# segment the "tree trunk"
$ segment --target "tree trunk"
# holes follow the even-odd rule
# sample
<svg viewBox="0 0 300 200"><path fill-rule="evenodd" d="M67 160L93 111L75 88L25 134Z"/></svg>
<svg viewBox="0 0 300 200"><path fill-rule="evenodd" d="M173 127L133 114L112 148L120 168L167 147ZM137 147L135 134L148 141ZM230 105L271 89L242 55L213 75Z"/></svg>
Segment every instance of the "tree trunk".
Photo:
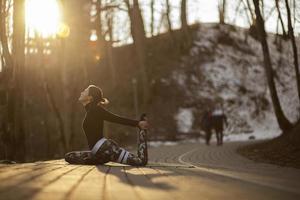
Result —
<svg viewBox="0 0 300 200"><path fill-rule="evenodd" d="M25 141L24 118L24 74L25 56L24 52L25 46L25 0L14 0L13 5L14 12L13 13L13 65L14 69L13 78L13 90L14 94L13 95L15 99L14 112L14 135L16 143L16 155L15 159L17 160L24 161L25 157Z"/></svg>
<svg viewBox="0 0 300 200"><path fill-rule="evenodd" d="M187 14L187 0L181 0L181 28L185 34L188 34L188 29Z"/></svg>
<svg viewBox="0 0 300 200"><path fill-rule="evenodd" d="M6 9L6 0L1 0L0 3L0 42L2 47L4 62L5 60L5 66L3 66L1 67L10 68L10 70L13 64L11 54L10 55L8 44L7 37L6 20L7 16Z"/></svg>
<svg viewBox="0 0 300 200"><path fill-rule="evenodd" d="M104 36L102 32L103 24L102 20L103 20L101 16L102 12L102 4L103 6L102 0L97 0L96 4L97 14L96 13L95 27L97 35L97 47L101 58L106 58L106 42Z"/></svg>
<svg viewBox="0 0 300 200"><path fill-rule="evenodd" d="M172 25L170 17L171 7L170 9L170 4L169 0L166 0L166 17L168 26L168 30L171 34L173 27L172 29Z"/></svg>
<svg viewBox="0 0 300 200"><path fill-rule="evenodd" d="M109 37L109 41L108 41L106 46L107 48L107 55L108 63L111 75L112 83L112 87L115 88L116 86L116 82L117 80L116 75L116 71L114 63L113 54L113 40L114 42L113 33L113 23L114 15L112 11L109 11L109 15L107 20L107 24Z"/></svg>
<svg viewBox="0 0 300 200"><path fill-rule="evenodd" d="M300 77L299 70L298 53L295 39L294 32L292 25L292 22L290 9L288 1L289 0L285 0L286 7L287 11L288 29L289 38L291 39L292 49L293 47L294 61L294 65L296 77L297 85L298 95L300 101Z"/></svg>
<svg viewBox="0 0 300 200"><path fill-rule="evenodd" d="M256 20L256 27L259 34L259 36L263 52L264 60L264 66L267 79L267 82L269 87L274 110L279 126L283 132L285 132L291 129L292 125L285 116L281 107L279 99L277 93L274 80L274 73L272 68L271 57L270 59L269 49L266 37L267 37L266 34L264 26L264 21L261 14L259 4L259 0L253 0L254 6L255 6Z"/></svg>
<svg viewBox="0 0 300 200"><path fill-rule="evenodd" d="M220 24L225 24L226 8L226 0L219 0L219 18Z"/></svg>
<svg viewBox="0 0 300 200"><path fill-rule="evenodd" d="M297 8L296 0L293 0L293 27L295 27L296 21L297 20L296 13L296 6Z"/></svg>
<svg viewBox="0 0 300 200"><path fill-rule="evenodd" d="M65 134L64 127L64 123L63 118L55 101L54 97L50 88L47 82L47 81L43 80L45 81L43 86L46 94L47 95L47 99L50 105L50 107L52 107L54 114L58 123L58 129L60 133L60 141L62 145L64 153L68 150L68 143Z"/></svg>
<svg viewBox="0 0 300 200"><path fill-rule="evenodd" d="M151 22L150 26L151 30L150 28L151 32L151 35L153 38L154 34L154 20L155 22L154 16L154 12L155 12L154 8L155 4L155 0L151 0L150 6L151 10Z"/></svg>
<svg viewBox="0 0 300 200"><path fill-rule="evenodd" d="M46 64L44 58L44 51L43 40L44 39L37 35L36 34L35 38L37 42L38 55L37 55L39 60L38 65L41 70L41 79L43 82L43 91L44 89L46 99L48 103L48 107L52 110L56 119L58 125L59 139L58 143L62 144L62 149L64 153L68 151L68 145L67 140L65 135L64 124L63 118L60 110L59 109L58 105L55 100L53 93L49 86L49 82L47 78L47 72L45 66ZM45 113L44 121L47 121L47 113Z"/></svg>
<svg viewBox="0 0 300 200"><path fill-rule="evenodd" d="M4 101L5 106L3 106L3 110L1 110L1 122L0 122L5 154L4 159L14 160L14 140L12 126L13 128L13 121L12 115L13 107L11 103L9 103L8 98L11 98L9 87L9 82L11 78L11 74L13 65L11 54L9 51L7 38L6 21L7 16L6 13L6 0L0 0L0 44L2 48L1 61L1 67L2 67L1 71L0 84L0 89L2 89Z"/></svg>
<svg viewBox="0 0 300 200"><path fill-rule="evenodd" d="M81 1L66 1L64 2L66 21L72 31L70 33L69 37L65 41L66 48L65 63L63 70L63 95L63 103L64 105L60 107L62 117L64 124L64 130L66 138L66 143L69 144L69 140L72 130L77 130L81 128L80 124L74 123L70 117L70 112L78 112L78 110L74 110L74 108L70 102L78 98L78 94L74 94L73 89L74 85L81 85L81 87L91 82L88 78L88 70L86 65L88 60L88 57L91 53L89 46L90 42L90 31L91 27L90 20L89 11L85 9L89 5L90 1L79 0Z"/></svg>
<svg viewBox="0 0 300 200"><path fill-rule="evenodd" d="M275 0L276 8L278 13L278 17L282 28L283 36L285 38L287 36L283 21L281 13L279 6L279 0Z"/></svg>
<svg viewBox="0 0 300 200"><path fill-rule="evenodd" d="M251 16L252 21L252 25L255 21L255 13L253 11L249 0L246 0L246 4L248 8L249 12Z"/></svg>
<svg viewBox="0 0 300 200"><path fill-rule="evenodd" d="M133 39L135 48L135 52L137 56L139 67L139 76L141 79L143 91L143 103L145 106L148 100L149 92L147 72L146 65L146 39L143 20L140 9L138 0L133 0L133 6L131 6L129 0L124 0L127 6L130 19L131 23L131 32Z"/></svg>
<svg viewBox="0 0 300 200"><path fill-rule="evenodd" d="M280 40L279 35L280 35L279 32L279 20L280 22L279 18L279 16L277 19L276 28L275 43L278 51L279 47L278 49L278 44Z"/></svg>
<svg viewBox="0 0 300 200"><path fill-rule="evenodd" d="M76 108L78 101L77 99L72 99L70 106L70 107L72 111L69 116L70 118L70 135L68 145L68 151L72 149L75 144L74 144L76 133L75 127L77 112L76 113ZM73 85L72 94L78 94L78 88L80 88L80 86L79 85L75 83L75 85ZM77 76L78 78L79 74L79 72Z"/></svg>

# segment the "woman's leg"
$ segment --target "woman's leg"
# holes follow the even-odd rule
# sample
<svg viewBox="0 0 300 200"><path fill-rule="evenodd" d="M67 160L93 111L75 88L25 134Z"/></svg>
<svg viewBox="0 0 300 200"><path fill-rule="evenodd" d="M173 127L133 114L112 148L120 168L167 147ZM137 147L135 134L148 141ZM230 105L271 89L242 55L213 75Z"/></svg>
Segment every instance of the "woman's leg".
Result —
<svg viewBox="0 0 300 200"><path fill-rule="evenodd" d="M103 160L103 158L108 160L114 162L136 166L140 166L145 165L144 162L145 164L144 158L137 156L128 151L123 148L119 147L117 143L115 141L111 140L107 140L103 145L102 148L100 148L94 156L96 159L97 161L98 157L100 160Z"/></svg>
<svg viewBox="0 0 300 200"><path fill-rule="evenodd" d="M144 166L146 165L148 161L147 144L147 134L146 130L143 130L141 129L138 134L138 143L137 156L123 149L119 156L119 159L116 161L118 162L134 166Z"/></svg>
<svg viewBox="0 0 300 200"><path fill-rule="evenodd" d="M148 162L148 157L147 140L147 130L140 129L138 135L138 145L137 150L138 156L142 161L142 165L146 165Z"/></svg>
<svg viewBox="0 0 300 200"><path fill-rule="evenodd" d="M103 164L109 161L102 159L96 159L96 157L94 157L91 151L73 151L66 154L65 155L65 161L71 164L89 165L96 165Z"/></svg>
<svg viewBox="0 0 300 200"><path fill-rule="evenodd" d="M66 161L71 164L91 165L96 165L103 164L110 161L110 158L104 153L106 149L108 149L109 148L108 143L106 138L102 138L97 142L91 151L74 151L70 152L65 155L65 161Z"/></svg>
<svg viewBox="0 0 300 200"><path fill-rule="evenodd" d="M138 136L138 146L137 155L135 155L122 148L119 147L117 143L112 140L106 140L103 144L99 150L93 151L97 153L95 153L95 157L99 157L101 159L105 158L110 160L110 161L136 166L142 166L146 165L148 160L147 149L147 141L146 137L147 132L144 130L140 130Z"/></svg>

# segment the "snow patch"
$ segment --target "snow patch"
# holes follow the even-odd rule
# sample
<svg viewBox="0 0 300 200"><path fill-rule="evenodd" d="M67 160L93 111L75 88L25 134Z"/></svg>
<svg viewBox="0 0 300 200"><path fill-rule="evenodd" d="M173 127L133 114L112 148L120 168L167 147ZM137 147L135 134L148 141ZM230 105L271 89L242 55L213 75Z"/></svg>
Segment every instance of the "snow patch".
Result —
<svg viewBox="0 0 300 200"><path fill-rule="evenodd" d="M151 141L147 143L149 144L148 145L151 147L155 147L166 146L174 146L178 144L178 142L166 141Z"/></svg>
<svg viewBox="0 0 300 200"><path fill-rule="evenodd" d="M192 129L193 121L194 121L193 110L190 108L179 108L177 115L176 114L175 118L177 122L177 127L178 131L183 133L187 133Z"/></svg>
<svg viewBox="0 0 300 200"><path fill-rule="evenodd" d="M249 133L231 134L226 135L226 132L224 136L224 141L245 141L252 140L249 138L253 138L253 140L258 140L271 139L280 136L281 132L278 130L272 129L266 130L268 129L264 129L260 130L257 130L250 134Z"/></svg>

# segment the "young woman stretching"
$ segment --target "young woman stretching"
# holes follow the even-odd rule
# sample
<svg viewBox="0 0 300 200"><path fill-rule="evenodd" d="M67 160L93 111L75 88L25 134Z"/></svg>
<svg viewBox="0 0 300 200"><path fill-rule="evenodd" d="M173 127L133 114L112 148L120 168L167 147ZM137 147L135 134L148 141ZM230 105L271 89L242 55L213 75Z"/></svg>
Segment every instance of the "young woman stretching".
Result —
<svg viewBox="0 0 300 200"><path fill-rule="evenodd" d="M76 151L70 152L65 155L65 160L71 164L103 164L110 161L131 165L136 166L142 166L147 164L147 154L146 131L148 124L144 115L140 121L128 119L114 114L105 109L103 106L109 103L107 99L103 97L103 93L101 89L94 85L90 85L80 94L79 100L84 106L86 111L86 115L83 122L83 129L87 138L90 151ZM117 143L110 139L105 138L103 135L103 121L108 121L125 125L133 126L139 128L138 149L138 154L137 156L119 147Z"/></svg>

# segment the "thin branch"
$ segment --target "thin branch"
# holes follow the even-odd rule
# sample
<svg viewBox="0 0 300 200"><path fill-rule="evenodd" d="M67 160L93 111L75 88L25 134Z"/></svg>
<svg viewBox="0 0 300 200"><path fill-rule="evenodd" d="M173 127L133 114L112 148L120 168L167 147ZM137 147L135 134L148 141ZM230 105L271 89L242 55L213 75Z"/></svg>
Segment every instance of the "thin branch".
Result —
<svg viewBox="0 0 300 200"><path fill-rule="evenodd" d="M272 7L270 11L265 18L265 21L267 21L272 15L276 8L276 6L275 6L273 7Z"/></svg>

